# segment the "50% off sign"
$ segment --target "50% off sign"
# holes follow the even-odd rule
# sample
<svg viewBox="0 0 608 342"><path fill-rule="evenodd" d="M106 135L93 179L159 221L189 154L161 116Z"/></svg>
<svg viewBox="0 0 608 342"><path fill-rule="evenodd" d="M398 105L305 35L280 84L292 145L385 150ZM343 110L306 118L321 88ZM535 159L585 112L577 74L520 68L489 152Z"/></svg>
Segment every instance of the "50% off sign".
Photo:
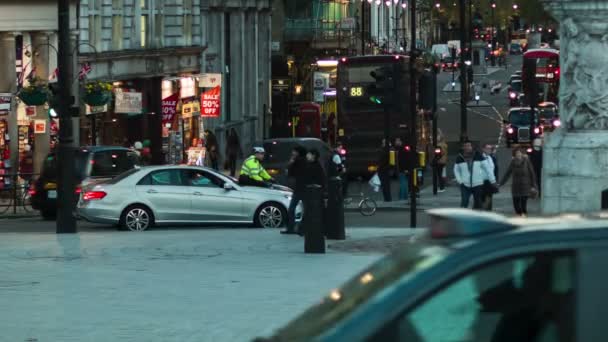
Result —
<svg viewBox="0 0 608 342"><path fill-rule="evenodd" d="M220 113L221 87L217 86L208 91L201 94L201 117L207 117L220 118Z"/></svg>

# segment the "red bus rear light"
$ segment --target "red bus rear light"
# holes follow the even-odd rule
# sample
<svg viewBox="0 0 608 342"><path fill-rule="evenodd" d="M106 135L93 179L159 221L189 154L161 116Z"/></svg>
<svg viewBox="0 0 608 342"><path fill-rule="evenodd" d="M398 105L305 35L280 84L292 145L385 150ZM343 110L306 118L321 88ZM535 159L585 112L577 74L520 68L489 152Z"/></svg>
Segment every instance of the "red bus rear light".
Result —
<svg viewBox="0 0 608 342"><path fill-rule="evenodd" d="M83 200L87 201L94 200L100 200L106 197L107 193L102 191L87 191L83 196Z"/></svg>

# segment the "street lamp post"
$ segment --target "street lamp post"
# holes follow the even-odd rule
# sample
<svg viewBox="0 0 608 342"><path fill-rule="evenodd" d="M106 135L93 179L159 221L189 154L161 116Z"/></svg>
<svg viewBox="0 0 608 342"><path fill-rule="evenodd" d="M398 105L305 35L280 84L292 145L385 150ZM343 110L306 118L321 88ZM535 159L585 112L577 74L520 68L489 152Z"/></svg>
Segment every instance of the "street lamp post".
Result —
<svg viewBox="0 0 608 342"><path fill-rule="evenodd" d="M76 233L76 221L73 212L73 207L75 191L74 176L74 155L71 147L73 140L73 127L70 107L73 103L73 98L71 92L71 86L69 72L71 66L70 45L70 0L58 0L58 81L59 99L58 113L60 122L59 127L58 165L58 192L56 230L57 233Z"/></svg>
<svg viewBox="0 0 608 342"><path fill-rule="evenodd" d="M467 39L466 27L467 25L465 15L466 0L459 0L459 15L461 31L460 32L460 44L461 48L460 57L460 90L461 94L460 105L461 109L460 118L460 138L461 142L464 141L467 134L467 104L466 93L467 77L465 61L465 55Z"/></svg>
<svg viewBox="0 0 608 342"><path fill-rule="evenodd" d="M416 99L417 93L417 83L415 62L416 54L416 0L410 2L410 15L411 27L410 31L411 37L409 62L410 78L410 114L411 118L410 123L411 149L411 153L417 154L417 103ZM416 190L412 186L410 190L410 227L415 228L417 223L416 200ZM416 168L411 168L410 173L411 185L415 184Z"/></svg>
<svg viewBox="0 0 608 342"><path fill-rule="evenodd" d="M492 66L496 66L496 61L494 52L496 51L496 47L495 26L495 13L496 3L492 1L491 6L492 27L491 29L492 33L491 34L491 46L492 44L491 51L491 62Z"/></svg>

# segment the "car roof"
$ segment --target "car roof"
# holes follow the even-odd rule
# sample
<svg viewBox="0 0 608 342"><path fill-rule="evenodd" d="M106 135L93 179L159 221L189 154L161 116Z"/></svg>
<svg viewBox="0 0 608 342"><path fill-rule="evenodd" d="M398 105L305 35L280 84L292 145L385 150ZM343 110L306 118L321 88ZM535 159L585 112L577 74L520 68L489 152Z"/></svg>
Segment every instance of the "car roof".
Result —
<svg viewBox="0 0 608 342"><path fill-rule="evenodd" d="M263 141L264 143L271 142L287 143L294 142L319 142L323 143L323 141L317 138L307 137L293 137L289 138L284 138L268 139L264 139Z"/></svg>
<svg viewBox="0 0 608 342"><path fill-rule="evenodd" d="M151 166L144 166L140 167L141 170L146 171L152 171L170 169L191 169L204 170L209 171L215 173L219 173L218 171L205 167L201 166L185 165L155 165Z"/></svg>
<svg viewBox="0 0 608 342"><path fill-rule="evenodd" d="M557 107L557 104L552 102L543 102L538 104L538 107L546 107L553 106Z"/></svg>
<svg viewBox="0 0 608 342"><path fill-rule="evenodd" d="M531 107L512 107L514 108L510 108L508 112L510 113L516 111L530 111L531 109Z"/></svg>
<svg viewBox="0 0 608 342"><path fill-rule="evenodd" d="M106 146L102 145L100 146L82 146L78 148L78 150L83 151L97 152L102 151L113 150L117 150L132 151L132 149L120 146Z"/></svg>

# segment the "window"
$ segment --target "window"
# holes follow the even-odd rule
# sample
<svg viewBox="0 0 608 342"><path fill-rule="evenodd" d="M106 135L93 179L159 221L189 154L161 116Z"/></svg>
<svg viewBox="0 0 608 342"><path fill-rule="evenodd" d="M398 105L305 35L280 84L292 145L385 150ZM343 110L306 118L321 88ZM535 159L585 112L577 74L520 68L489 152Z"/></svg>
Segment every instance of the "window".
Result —
<svg viewBox="0 0 608 342"><path fill-rule="evenodd" d="M140 45L142 48L146 48L148 44L147 45L148 37L148 11L147 0L140 0L141 15L140 18Z"/></svg>
<svg viewBox="0 0 608 342"><path fill-rule="evenodd" d="M93 155L92 164L91 177L112 177L134 168L138 163L137 155L133 152L122 150L109 150L105 151L95 152Z"/></svg>
<svg viewBox="0 0 608 342"><path fill-rule="evenodd" d="M193 7L192 0L184 0L184 6L183 4L184 11L183 24L183 28L184 46L188 46L192 45L192 33L193 17L192 19Z"/></svg>
<svg viewBox="0 0 608 342"><path fill-rule="evenodd" d="M112 50L121 50L123 46L123 0L113 0L112 3Z"/></svg>
<svg viewBox="0 0 608 342"><path fill-rule="evenodd" d="M89 0L89 13L88 22L89 20L88 31L89 43L98 49L101 41L102 29L101 10L102 0Z"/></svg>
<svg viewBox="0 0 608 342"><path fill-rule="evenodd" d="M574 294L575 266L574 257L569 254L552 254L548 253L522 257L485 266L461 278L446 288L441 290L416 308L384 327L377 335L372 337L369 341L421 341L428 342L451 341L534 341L545 342L572 341L574 337L574 309L575 301Z"/></svg>
<svg viewBox="0 0 608 342"><path fill-rule="evenodd" d="M137 185L144 185L167 186L180 186L185 184L182 180L182 174L180 170L176 169L170 169L168 170L154 171L139 181Z"/></svg>
<svg viewBox="0 0 608 342"><path fill-rule="evenodd" d="M223 187L224 181L214 175L210 174L210 173L198 170L188 170L185 171L187 182L190 186L201 187L213 187L211 188L219 187Z"/></svg>
<svg viewBox="0 0 608 342"><path fill-rule="evenodd" d="M154 31L155 47L162 47L164 44L164 18L162 6L163 6L162 2L157 4L154 13Z"/></svg>

